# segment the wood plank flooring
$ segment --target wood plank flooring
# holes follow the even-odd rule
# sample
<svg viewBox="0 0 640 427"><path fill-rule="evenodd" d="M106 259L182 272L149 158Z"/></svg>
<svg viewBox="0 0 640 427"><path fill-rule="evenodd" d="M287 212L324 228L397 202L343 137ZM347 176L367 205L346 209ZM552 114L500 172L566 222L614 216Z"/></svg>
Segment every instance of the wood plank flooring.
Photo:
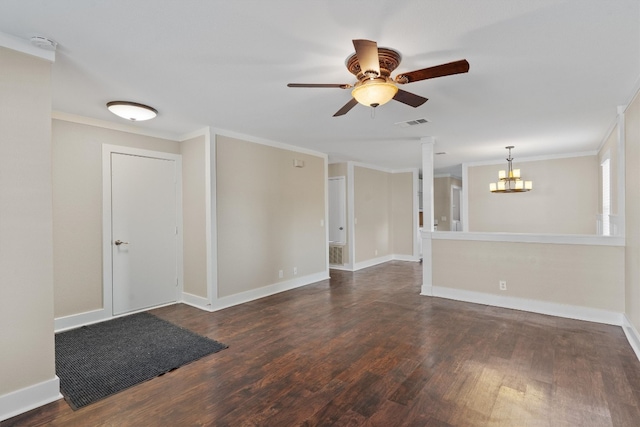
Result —
<svg viewBox="0 0 640 427"><path fill-rule="evenodd" d="M598 324L420 296L421 264L395 261L356 272L331 271L332 279L210 314L181 304L150 311L162 318L227 344L229 348L74 412L61 400L3 422L0 426L428 426L534 426L539 427L588 426L640 426L640 364L619 327Z"/></svg>

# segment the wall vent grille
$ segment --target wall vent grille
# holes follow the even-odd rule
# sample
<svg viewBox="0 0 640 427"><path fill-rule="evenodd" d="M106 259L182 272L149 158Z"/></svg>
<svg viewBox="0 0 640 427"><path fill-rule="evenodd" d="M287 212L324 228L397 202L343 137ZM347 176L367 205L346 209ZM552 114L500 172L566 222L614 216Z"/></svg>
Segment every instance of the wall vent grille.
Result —
<svg viewBox="0 0 640 427"><path fill-rule="evenodd" d="M394 124L397 125L401 127L407 127L419 125L428 123L428 120L425 118L418 118L420 119L411 120L403 122L398 122Z"/></svg>
<svg viewBox="0 0 640 427"><path fill-rule="evenodd" d="M344 247L342 246L330 246L329 249L329 262L330 264L339 265L343 265L344 263L344 259L343 255L344 251Z"/></svg>

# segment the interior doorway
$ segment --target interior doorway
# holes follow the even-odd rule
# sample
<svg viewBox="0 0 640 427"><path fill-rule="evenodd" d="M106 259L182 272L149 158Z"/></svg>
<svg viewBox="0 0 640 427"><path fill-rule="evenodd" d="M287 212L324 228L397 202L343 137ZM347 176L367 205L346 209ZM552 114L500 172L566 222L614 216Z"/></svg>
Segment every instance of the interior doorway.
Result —
<svg viewBox="0 0 640 427"><path fill-rule="evenodd" d="M328 189L329 217L329 244L342 245L346 244L346 182L345 177L333 177L329 179Z"/></svg>

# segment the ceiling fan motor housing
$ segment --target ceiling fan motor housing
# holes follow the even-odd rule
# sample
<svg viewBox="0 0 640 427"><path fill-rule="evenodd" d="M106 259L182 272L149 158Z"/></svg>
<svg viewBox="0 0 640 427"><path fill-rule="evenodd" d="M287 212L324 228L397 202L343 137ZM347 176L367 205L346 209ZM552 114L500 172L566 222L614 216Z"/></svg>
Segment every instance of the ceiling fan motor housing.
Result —
<svg viewBox="0 0 640 427"><path fill-rule="evenodd" d="M391 73L398 67L401 61L402 57L398 51L388 48L378 47L378 53L380 69L380 76L376 76L373 78L382 77L390 77ZM360 81L371 78L371 77L366 74L372 71L370 70L362 70L356 54L355 53L346 59L346 66L350 73L352 73ZM377 74L374 70L372 74Z"/></svg>

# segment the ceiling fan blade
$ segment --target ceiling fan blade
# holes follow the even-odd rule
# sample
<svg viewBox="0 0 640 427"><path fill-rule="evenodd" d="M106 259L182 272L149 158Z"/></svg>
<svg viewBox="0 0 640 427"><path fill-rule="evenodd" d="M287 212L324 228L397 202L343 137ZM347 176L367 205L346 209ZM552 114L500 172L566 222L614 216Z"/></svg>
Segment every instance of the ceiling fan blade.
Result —
<svg viewBox="0 0 640 427"><path fill-rule="evenodd" d="M418 95L399 89L395 96L392 98L395 100L415 108L425 103L428 99Z"/></svg>
<svg viewBox="0 0 640 427"><path fill-rule="evenodd" d="M339 110L332 116L335 117L341 116L345 114L351 110L354 106L358 104L358 101L354 98L353 98Z"/></svg>
<svg viewBox="0 0 640 427"><path fill-rule="evenodd" d="M373 76L375 78L380 76L380 71L378 51L377 43L373 41L358 39L360 40L353 40L353 44L355 48L356 54L360 68L365 76L368 71L372 71L377 75Z"/></svg>
<svg viewBox="0 0 640 427"><path fill-rule="evenodd" d="M347 89L353 86L350 84L316 84L296 83L291 83L287 84L288 87L297 88L336 88Z"/></svg>
<svg viewBox="0 0 640 427"><path fill-rule="evenodd" d="M404 84L422 80L434 78L461 73L465 73L469 71L469 63L465 60L460 60L445 64L405 73L402 73L396 76L396 81L401 84Z"/></svg>

